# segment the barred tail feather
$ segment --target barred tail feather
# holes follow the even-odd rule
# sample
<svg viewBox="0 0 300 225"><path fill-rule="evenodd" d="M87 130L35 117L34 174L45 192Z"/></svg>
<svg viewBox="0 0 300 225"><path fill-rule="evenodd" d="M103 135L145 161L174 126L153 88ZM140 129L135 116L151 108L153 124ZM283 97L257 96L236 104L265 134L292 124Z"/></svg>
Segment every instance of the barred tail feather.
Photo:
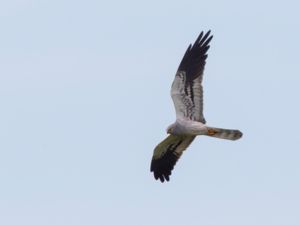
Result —
<svg viewBox="0 0 300 225"><path fill-rule="evenodd" d="M207 136L219 138L223 139L232 140L237 140L241 138L243 134L242 133L242 132L238 130L226 129L221 128L207 127Z"/></svg>

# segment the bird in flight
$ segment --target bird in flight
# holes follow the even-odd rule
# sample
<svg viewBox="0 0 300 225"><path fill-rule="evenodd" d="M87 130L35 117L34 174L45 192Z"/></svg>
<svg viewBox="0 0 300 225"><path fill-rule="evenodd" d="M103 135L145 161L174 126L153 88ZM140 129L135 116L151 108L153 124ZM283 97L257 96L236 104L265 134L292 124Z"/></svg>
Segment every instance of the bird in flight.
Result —
<svg viewBox="0 0 300 225"><path fill-rule="evenodd" d="M218 128L207 126L203 114L203 90L202 83L203 73L206 61L209 44L213 37L209 31L206 33L201 32L194 44L190 44L185 53L176 73L171 89L171 96L175 107L176 115L176 121L167 128L168 137L158 144L154 150L150 169L154 174L155 179L162 182L169 181L171 173L176 163L184 151L193 141L197 135L204 135L223 139L236 140L242 137L242 133L238 130Z"/></svg>

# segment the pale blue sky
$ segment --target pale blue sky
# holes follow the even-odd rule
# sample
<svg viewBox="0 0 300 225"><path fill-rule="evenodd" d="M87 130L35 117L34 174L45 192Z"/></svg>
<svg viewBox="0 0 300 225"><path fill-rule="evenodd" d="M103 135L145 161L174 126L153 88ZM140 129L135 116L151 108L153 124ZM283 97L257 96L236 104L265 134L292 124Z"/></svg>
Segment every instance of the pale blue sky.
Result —
<svg viewBox="0 0 300 225"><path fill-rule="evenodd" d="M300 1L240 1L236 0L222 1L113 1L1 0L0 5L0 165L0 224L13 225L197 225L300 225L300 152L299 123L300 71L299 67L300 37ZM169 183L162 184L154 180L149 170L153 147L166 136L165 129L175 118L169 91L176 69L189 43L195 40L200 31L212 30L213 35L204 77L205 97L204 113L209 125L230 128L237 128L243 131L244 137L239 141L233 142L201 137L195 141L177 164Z"/></svg>

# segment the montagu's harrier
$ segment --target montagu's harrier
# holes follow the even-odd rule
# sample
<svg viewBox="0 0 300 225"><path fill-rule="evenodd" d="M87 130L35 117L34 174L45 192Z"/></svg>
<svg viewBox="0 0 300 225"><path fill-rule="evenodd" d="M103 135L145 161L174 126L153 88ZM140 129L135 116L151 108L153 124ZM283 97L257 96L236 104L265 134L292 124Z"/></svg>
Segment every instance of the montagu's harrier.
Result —
<svg viewBox="0 0 300 225"><path fill-rule="evenodd" d="M209 48L209 44L213 37L210 34L209 30L205 35L202 31L193 45L190 44L183 57L176 74L171 89L171 95L176 111L176 121L167 128L168 137L155 147L150 169L154 174L155 179L160 179L161 182L168 181L172 171L177 161L180 157L185 149L190 145L197 135L205 135L213 137L231 140L236 140L242 137L242 133L238 130L226 129L218 128L207 126L203 114L203 93L202 80L205 63L207 56L207 52Z"/></svg>

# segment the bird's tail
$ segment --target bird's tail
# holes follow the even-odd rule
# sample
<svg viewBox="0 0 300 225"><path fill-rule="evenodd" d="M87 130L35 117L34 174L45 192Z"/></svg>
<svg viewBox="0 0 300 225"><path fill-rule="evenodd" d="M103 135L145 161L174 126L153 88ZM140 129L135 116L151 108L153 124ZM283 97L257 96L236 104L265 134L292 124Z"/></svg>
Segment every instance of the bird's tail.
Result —
<svg viewBox="0 0 300 225"><path fill-rule="evenodd" d="M237 130L229 129L217 128L211 127L207 127L207 134L204 134L211 137L221 138L222 139L233 140L237 140L241 138L243 134L242 133L241 131Z"/></svg>

